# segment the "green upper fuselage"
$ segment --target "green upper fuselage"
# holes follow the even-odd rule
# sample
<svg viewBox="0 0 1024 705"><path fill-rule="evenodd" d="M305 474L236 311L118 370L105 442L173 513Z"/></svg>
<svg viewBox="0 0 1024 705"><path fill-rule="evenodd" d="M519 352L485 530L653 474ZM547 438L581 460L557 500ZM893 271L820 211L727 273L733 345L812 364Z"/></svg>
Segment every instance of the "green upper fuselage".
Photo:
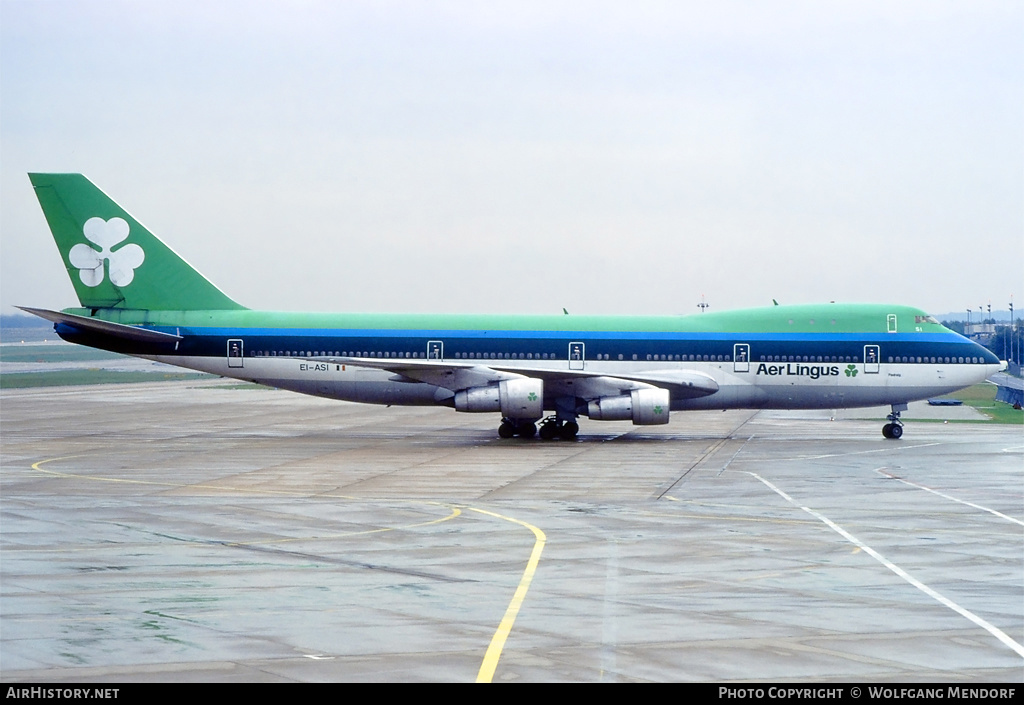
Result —
<svg viewBox="0 0 1024 705"><path fill-rule="evenodd" d="M126 324L159 327L236 328L240 329L371 330L497 331L716 333L781 333L842 334L909 333L950 334L949 330L919 309L885 304L829 304L778 306L681 316L518 315L458 314L398 314L261 311L247 309L169 311L165 310L101 309L95 314L105 320ZM66 313L91 316L91 309L71 308Z"/></svg>
<svg viewBox="0 0 1024 705"><path fill-rule="evenodd" d="M731 360L738 344L750 346L744 351L751 361L793 358L854 361L866 358L865 345L877 346L881 361L926 360L937 357L986 364L999 362L990 352L942 326L921 310L912 307L877 304L826 304L770 307L682 316L481 315L449 314L351 314L274 312L243 309L234 310L154 311L99 309L93 316L118 323L148 327L183 337L171 351L169 345L123 341L59 327L58 332L71 341L132 354L162 354L215 357L224 355L227 341L241 341L246 356L324 356L487 358L566 359L574 354L571 345L584 344L579 353L588 359L623 360ZM67 309L67 313L90 316L91 310Z"/></svg>

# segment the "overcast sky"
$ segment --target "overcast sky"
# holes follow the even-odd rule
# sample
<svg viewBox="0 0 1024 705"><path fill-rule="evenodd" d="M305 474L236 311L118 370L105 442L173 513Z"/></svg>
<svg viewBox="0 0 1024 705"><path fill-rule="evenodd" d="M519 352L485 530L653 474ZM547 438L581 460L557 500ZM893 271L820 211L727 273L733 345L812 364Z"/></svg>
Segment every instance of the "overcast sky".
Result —
<svg viewBox="0 0 1024 705"><path fill-rule="evenodd" d="M59 308L78 305L26 176L27 171L82 172L232 297L249 307L300 310L628 313L694 313L703 293L713 311L781 302L888 301L917 305L937 313L991 304L1024 306L1024 6L1020 1L822 2L253 2L0 0L0 304Z"/></svg>

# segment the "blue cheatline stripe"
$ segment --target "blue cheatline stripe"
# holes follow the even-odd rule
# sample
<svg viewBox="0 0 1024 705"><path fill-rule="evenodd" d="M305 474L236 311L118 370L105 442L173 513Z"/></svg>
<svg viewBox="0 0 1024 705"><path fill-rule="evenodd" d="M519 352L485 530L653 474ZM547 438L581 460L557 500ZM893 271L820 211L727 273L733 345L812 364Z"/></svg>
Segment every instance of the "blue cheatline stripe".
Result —
<svg viewBox="0 0 1024 705"><path fill-rule="evenodd" d="M947 343L966 342L954 334L916 333L880 333L876 332L854 333L760 333L590 331L473 330L399 329L273 328L177 327L158 326L156 330L187 335L235 338L272 336L279 337L301 337L346 338L351 337L374 338L418 338L441 339L451 338L528 339L616 340L719 341L746 342L770 341L819 342L850 342L865 341L877 344L883 342Z"/></svg>

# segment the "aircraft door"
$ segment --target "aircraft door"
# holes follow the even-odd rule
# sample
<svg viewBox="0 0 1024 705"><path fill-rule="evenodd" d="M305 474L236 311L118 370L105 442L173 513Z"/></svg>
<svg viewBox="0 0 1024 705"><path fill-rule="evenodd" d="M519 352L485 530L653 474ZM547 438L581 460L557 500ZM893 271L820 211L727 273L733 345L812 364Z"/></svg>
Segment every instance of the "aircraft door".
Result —
<svg viewBox="0 0 1024 705"><path fill-rule="evenodd" d="M242 339L229 339L227 342L227 362L229 368L240 368L244 367L244 348Z"/></svg>
<svg viewBox="0 0 1024 705"><path fill-rule="evenodd" d="M568 350L569 370L583 370L585 366L585 344L582 342L570 342Z"/></svg>
<svg viewBox="0 0 1024 705"><path fill-rule="evenodd" d="M734 372L743 373L749 372L749 366L750 348L749 344L735 344L733 357L734 361Z"/></svg>
<svg viewBox="0 0 1024 705"><path fill-rule="evenodd" d="M864 345L864 372L867 374L879 374L880 350L878 345Z"/></svg>
<svg viewBox="0 0 1024 705"><path fill-rule="evenodd" d="M443 349L443 341L428 341L427 346L427 360L444 360Z"/></svg>

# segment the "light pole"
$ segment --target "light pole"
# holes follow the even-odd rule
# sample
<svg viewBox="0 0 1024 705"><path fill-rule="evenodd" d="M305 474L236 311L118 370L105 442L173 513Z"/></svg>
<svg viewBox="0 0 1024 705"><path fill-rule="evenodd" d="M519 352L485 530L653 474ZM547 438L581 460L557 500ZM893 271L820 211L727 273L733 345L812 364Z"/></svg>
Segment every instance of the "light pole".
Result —
<svg viewBox="0 0 1024 705"><path fill-rule="evenodd" d="M1014 348L1015 336L1014 325L1013 302L1012 294L1009 305L1010 315L1010 325L1009 332L1011 337L1010 342L1010 355L1009 362L1015 362L1014 353Z"/></svg>

